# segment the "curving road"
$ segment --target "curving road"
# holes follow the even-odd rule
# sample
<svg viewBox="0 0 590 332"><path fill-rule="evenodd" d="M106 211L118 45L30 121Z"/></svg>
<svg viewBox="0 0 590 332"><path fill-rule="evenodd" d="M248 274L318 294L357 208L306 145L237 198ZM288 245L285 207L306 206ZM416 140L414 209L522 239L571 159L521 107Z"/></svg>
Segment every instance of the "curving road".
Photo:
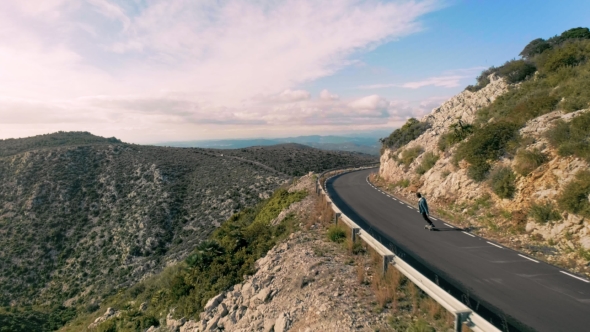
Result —
<svg viewBox="0 0 590 332"><path fill-rule="evenodd" d="M414 206L409 206L372 186L367 180L368 175L376 169L372 169L343 174L327 181L326 188L334 203L342 212L413 266L501 329L512 331L590 331L590 282L573 274L569 274L559 268L531 258L497 244L476 236L438 220L433 220L439 231L428 231L424 229L425 222Z"/></svg>

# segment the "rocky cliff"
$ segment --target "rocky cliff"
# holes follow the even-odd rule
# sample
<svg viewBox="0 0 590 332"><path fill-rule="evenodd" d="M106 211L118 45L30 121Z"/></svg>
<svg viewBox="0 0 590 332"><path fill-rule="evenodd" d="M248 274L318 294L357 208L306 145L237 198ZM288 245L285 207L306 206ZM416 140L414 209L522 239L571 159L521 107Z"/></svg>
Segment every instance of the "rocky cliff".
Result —
<svg viewBox="0 0 590 332"><path fill-rule="evenodd" d="M533 152L545 158L541 165L533 167L529 174L515 176L513 197L503 198L494 193L488 181L475 181L468 174L468 163L463 160L457 163L454 159L457 146L441 151L438 143L442 135L448 133L451 125L461 120L463 124L473 124L477 117L477 111L491 104L495 99L511 90L519 89L519 85L509 85L502 79L492 75L490 84L476 92L465 91L447 101L419 121L430 124L430 128L417 138L398 149L386 149L382 155L378 183L410 201L416 201L415 192L423 193L437 209L440 216L448 218L465 226L469 226L516 248L539 254L543 252L553 254L543 258L558 263L568 260L570 267L579 272L585 272L586 261L579 249L590 250L590 221L582 215L562 211L552 222L540 223L534 220L530 212L532 206L536 204L555 206L557 197L576 176L577 172L590 169L585 159L574 156L562 156L548 141L546 133L559 122L568 122L590 110L586 109L567 113L561 110L556 110L529 120L518 132L520 153ZM502 166L517 170L519 161L512 152L492 162L491 168L496 169ZM429 151L438 159L423 175L418 172ZM403 152L413 148L420 154L408 164L401 163ZM499 120L491 118L490 123Z"/></svg>

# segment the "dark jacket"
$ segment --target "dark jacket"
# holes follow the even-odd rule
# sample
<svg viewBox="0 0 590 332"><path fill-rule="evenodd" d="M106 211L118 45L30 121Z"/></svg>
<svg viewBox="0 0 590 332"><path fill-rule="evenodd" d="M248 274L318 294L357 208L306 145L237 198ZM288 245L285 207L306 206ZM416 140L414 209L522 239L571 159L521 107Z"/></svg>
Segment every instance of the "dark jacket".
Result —
<svg viewBox="0 0 590 332"><path fill-rule="evenodd" d="M418 204L419 208L419 212L422 214L423 213L427 213L425 214L429 215L429 212L427 203L425 198L423 197L422 196L419 200Z"/></svg>

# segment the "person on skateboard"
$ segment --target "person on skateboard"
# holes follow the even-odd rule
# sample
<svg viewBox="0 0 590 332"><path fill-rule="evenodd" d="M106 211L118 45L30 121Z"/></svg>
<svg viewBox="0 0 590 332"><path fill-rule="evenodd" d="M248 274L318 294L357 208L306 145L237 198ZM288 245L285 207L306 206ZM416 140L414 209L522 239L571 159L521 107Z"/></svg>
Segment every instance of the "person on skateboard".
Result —
<svg viewBox="0 0 590 332"><path fill-rule="evenodd" d="M427 202L425 198L419 193L418 193L416 194L419 199L418 204L419 212L422 216L428 223L429 224L424 227L430 229L431 229L435 227L431 220L429 218L429 212Z"/></svg>

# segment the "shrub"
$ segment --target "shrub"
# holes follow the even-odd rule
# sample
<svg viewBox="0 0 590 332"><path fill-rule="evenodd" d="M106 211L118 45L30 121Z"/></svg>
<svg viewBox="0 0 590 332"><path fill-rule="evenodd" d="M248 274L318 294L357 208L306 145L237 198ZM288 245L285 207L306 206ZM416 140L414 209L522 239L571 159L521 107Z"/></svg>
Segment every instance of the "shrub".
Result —
<svg viewBox="0 0 590 332"><path fill-rule="evenodd" d="M489 75L495 74L505 79L509 83L517 83L526 79L536 72L536 67L532 62L525 60L511 60L499 67L491 67L485 70L476 78L477 82L476 85L470 85L466 87L466 90L473 92L479 91L490 83Z"/></svg>
<svg viewBox="0 0 590 332"><path fill-rule="evenodd" d="M533 203L530 208L529 215L538 223L543 224L555 220L560 220L561 216L557 210L556 212L554 205L550 202L546 202L544 203Z"/></svg>
<svg viewBox="0 0 590 332"><path fill-rule="evenodd" d="M576 66L582 63L588 59L590 51L588 48L588 42L567 42L560 46L545 52L540 56L537 62L541 71L545 73L552 73L563 67Z"/></svg>
<svg viewBox="0 0 590 332"><path fill-rule="evenodd" d="M420 146L415 146L417 147L409 148L404 150L401 155L402 155L399 161L407 167L423 152L423 148Z"/></svg>
<svg viewBox="0 0 590 332"><path fill-rule="evenodd" d="M421 164L419 165L417 169L417 173L422 175L432 168L435 165L439 158L439 156L429 151L424 154Z"/></svg>
<svg viewBox="0 0 590 332"><path fill-rule="evenodd" d="M406 332L434 332L435 330L433 327L429 326L427 322L421 319L419 319L414 322L407 328Z"/></svg>
<svg viewBox="0 0 590 332"><path fill-rule="evenodd" d="M523 176L525 176L537 168L546 161L547 157L543 153L537 149L531 151L524 149L518 149L515 160L514 168L517 173Z"/></svg>
<svg viewBox="0 0 590 332"><path fill-rule="evenodd" d="M590 217L590 203L589 199L590 191L590 171L586 170L577 172L575 179L566 184L563 190L557 199L558 205L560 209L573 213L582 215L586 217Z"/></svg>
<svg viewBox="0 0 590 332"><path fill-rule="evenodd" d="M536 55L543 53L546 50L551 48L551 46L548 42L541 38L537 38L526 45L519 55L526 59L530 59Z"/></svg>
<svg viewBox="0 0 590 332"><path fill-rule="evenodd" d="M512 198L516 189L515 184L516 177L512 170L508 167L499 167L493 171L490 176L490 185L494 193L501 198Z"/></svg>
<svg viewBox="0 0 590 332"><path fill-rule="evenodd" d="M574 155L590 162L590 112L586 112L578 116L573 119L568 123L561 120L556 123L551 129L547 131L546 136L551 144L558 149L558 153L562 156L567 156Z"/></svg>
<svg viewBox="0 0 590 332"><path fill-rule="evenodd" d="M473 135L459 146L454 157L456 162L461 160L465 160L470 163L467 175L478 182L484 180L490 168L489 162L497 159L504 154L509 142L518 136L517 130L519 126L513 123L501 122L487 124L479 130L475 131Z"/></svg>
<svg viewBox="0 0 590 332"><path fill-rule="evenodd" d="M402 179L395 183L395 186L399 186L400 187L405 188L409 187L410 184L410 180L408 179Z"/></svg>
<svg viewBox="0 0 590 332"><path fill-rule="evenodd" d="M387 148L396 149L404 145L417 138L429 128L432 126L426 122L420 122L414 118L410 118L402 127L395 130L387 137L383 139L380 139L381 143Z"/></svg>
<svg viewBox="0 0 590 332"><path fill-rule="evenodd" d="M505 78L508 83L517 83L522 81L526 79L535 73L536 69L535 65L529 61L521 60L512 60L507 62L503 65L497 69L497 74L501 77Z"/></svg>
<svg viewBox="0 0 590 332"><path fill-rule="evenodd" d="M334 226L329 227L327 234L328 239L333 242L340 243L342 243L346 238L346 233L345 229L341 226L337 225L332 225Z"/></svg>
<svg viewBox="0 0 590 332"><path fill-rule="evenodd" d="M464 123L460 120L456 123L454 123L449 126L449 131L441 136L439 140L438 145L439 150L444 151L449 147L466 139L469 135L473 133L473 125Z"/></svg>

